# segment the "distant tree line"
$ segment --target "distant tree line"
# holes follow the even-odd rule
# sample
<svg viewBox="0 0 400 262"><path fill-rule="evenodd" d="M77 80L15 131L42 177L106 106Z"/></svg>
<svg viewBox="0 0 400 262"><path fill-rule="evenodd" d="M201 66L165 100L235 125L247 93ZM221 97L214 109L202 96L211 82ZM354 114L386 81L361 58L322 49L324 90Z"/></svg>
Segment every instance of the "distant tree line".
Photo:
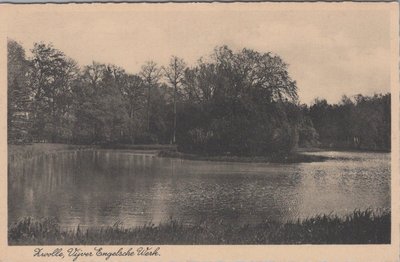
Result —
<svg viewBox="0 0 400 262"><path fill-rule="evenodd" d="M287 65L279 56L271 53L262 53L247 49L235 52L225 46L215 48L210 56L199 59L195 66L187 66L183 59L172 56L168 65L163 67L152 61L146 62L137 74L130 74L119 66L94 62L89 65L80 68L76 62L50 44L35 43L31 51L32 55L28 58L22 46L9 38L8 46L8 143L49 142L92 144L128 143L133 144L161 143L176 143L181 151L211 154L262 155L288 153L299 147L323 146L328 147L385 150L390 149L390 94L367 97L359 95L352 99L344 97L339 104L331 105L325 100L318 99L310 106L299 104L296 83L288 74Z"/></svg>
<svg viewBox="0 0 400 262"><path fill-rule="evenodd" d="M382 95L382 94L371 96L356 95L351 99L344 95L338 104L331 105L324 99L316 99L313 105L307 109L307 114L311 119L315 128L318 133L321 146L326 147L363 149L380 150L390 150L391 146L391 98L389 93Z"/></svg>

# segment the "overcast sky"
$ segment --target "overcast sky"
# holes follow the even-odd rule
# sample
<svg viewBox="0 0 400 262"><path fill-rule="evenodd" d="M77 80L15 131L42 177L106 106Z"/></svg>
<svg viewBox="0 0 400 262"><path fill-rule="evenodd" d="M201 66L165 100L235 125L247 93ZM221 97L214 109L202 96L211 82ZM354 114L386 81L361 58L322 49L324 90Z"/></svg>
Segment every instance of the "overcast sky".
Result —
<svg viewBox="0 0 400 262"><path fill-rule="evenodd" d="M330 102L337 102L343 94L352 95L359 93L368 95L390 91L390 16L387 10L376 8L371 10L338 7L334 9L323 6L312 10L305 5L299 9L299 4L294 8L272 8L268 5L256 5L246 4L245 9L238 5L219 4L215 6L190 4L175 7L166 4L140 5L136 4L125 7L114 5L109 8L97 8L93 6L90 10L82 8L69 8L65 5L48 8L44 7L36 10L29 6L11 14L8 21L7 36L19 42L27 49L32 48L34 42L42 41L49 42L82 65L89 64L92 60L119 65L132 73L137 73L144 62L151 59L162 65L167 64L170 55L177 55L185 59L189 65L193 65L199 57L209 55L215 46L226 44L236 51L246 47L262 52L273 52L281 56L289 65L289 73L297 83L301 102L309 104L316 97L324 97Z"/></svg>

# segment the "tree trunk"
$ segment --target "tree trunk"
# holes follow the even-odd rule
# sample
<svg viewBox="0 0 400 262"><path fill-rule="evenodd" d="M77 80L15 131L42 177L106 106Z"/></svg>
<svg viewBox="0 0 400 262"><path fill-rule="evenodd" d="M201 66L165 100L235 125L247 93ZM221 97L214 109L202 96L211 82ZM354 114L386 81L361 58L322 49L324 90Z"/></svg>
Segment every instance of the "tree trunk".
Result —
<svg viewBox="0 0 400 262"><path fill-rule="evenodd" d="M149 83L148 90L147 106L147 131L150 132L150 97L151 99L150 93L151 89L151 85Z"/></svg>
<svg viewBox="0 0 400 262"><path fill-rule="evenodd" d="M173 139L172 141L174 145L176 142L176 124L177 120L176 113L176 99L177 87L175 83L174 90L174 116L173 133Z"/></svg>

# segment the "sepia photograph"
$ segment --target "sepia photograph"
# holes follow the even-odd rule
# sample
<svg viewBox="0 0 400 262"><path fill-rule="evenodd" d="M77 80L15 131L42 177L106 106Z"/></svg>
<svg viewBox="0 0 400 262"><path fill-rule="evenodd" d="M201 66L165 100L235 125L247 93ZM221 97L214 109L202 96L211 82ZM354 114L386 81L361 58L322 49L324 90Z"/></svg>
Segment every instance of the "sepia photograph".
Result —
<svg viewBox="0 0 400 262"><path fill-rule="evenodd" d="M7 163L5 208L8 246L101 245L332 245L393 245L393 226L399 224L393 217L393 186L398 187L397 173L393 172L392 148L399 149L393 140L392 115L392 99L399 100L393 85L398 76L393 58L398 46L393 25L395 4L293 4L283 8L281 4L262 3L154 4L47 5L11 5L5 19L6 59L6 125ZM155 247L148 252L160 252Z"/></svg>

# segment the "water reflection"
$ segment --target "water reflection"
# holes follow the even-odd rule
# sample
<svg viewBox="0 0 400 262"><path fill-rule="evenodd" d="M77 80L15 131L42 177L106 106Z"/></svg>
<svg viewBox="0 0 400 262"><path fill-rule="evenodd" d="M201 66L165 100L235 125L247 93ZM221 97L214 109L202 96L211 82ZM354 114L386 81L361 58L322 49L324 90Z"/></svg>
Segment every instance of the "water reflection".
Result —
<svg viewBox="0 0 400 262"><path fill-rule="evenodd" d="M63 227L111 225L120 220L127 226L137 226L150 222L157 223L167 220L171 217L190 224L205 219L223 219L225 223L247 224L268 220L284 221L307 217L322 213L330 213L345 214L355 209L378 208L390 208L390 154L365 153L325 152L324 154L343 157L340 161L333 160L325 162L284 165L280 164L229 163L192 161L164 158L159 158L152 154L105 150L92 150L43 155L20 163L10 162L9 167L9 222L23 216L33 216L37 217L52 216L58 217Z"/></svg>

